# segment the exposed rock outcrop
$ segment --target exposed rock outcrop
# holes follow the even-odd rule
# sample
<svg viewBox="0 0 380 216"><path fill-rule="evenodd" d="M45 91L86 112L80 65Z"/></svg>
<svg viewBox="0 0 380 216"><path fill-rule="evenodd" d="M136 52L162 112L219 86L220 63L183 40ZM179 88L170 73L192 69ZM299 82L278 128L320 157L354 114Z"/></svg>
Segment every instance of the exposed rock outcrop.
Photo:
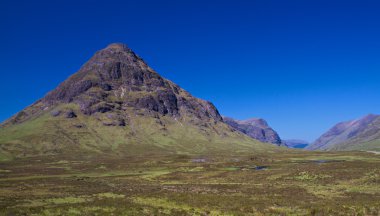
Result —
<svg viewBox="0 0 380 216"><path fill-rule="evenodd" d="M88 115L92 115L95 113L118 112L122 112L129 108L139 109L140 113L144 113L156 112L161 115L168 115L178 119L185 116L190 116L195 121L208 121L221 122L222 118L218 111L212 103L194 97L174 83L163 78L151 68L138 56L130 49L126 45L116 43L108 46L104 49L97 52L80 70L58 86L57 88L50 92L40 101L43 107L50 107L62 103L73 103L78 104L82 113Z"/></svg>
<svg viewBox="0 0 380 216"><path fill-rule="evenodd" d="M275 144L280 146L284 146L279 136L276 131L272 129L264 119L256 118L254 118L246 120L237 120L227 117L223 117L224 122L231 126L233 128L245 134L254 139L256 139L263 142Z"/></svg>

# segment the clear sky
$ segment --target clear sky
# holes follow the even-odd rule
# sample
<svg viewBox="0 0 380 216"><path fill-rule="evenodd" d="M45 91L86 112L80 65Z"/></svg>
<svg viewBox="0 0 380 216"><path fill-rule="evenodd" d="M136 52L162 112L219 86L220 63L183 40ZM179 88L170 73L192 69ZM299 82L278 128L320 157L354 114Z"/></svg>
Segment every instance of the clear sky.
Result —
<svg viewBox="0 0 380 216"><path fill-rule="evenodd" d="M297 138L312 141L337 122L356 118L371 113L380 114L380 5L379 1L290 0L212 1L185 0L181 1L146 1L142 0L124 1L31 1L1 0L0 5L0 97L0 121L4 120L40 98L77 70L96 51L113 42L124 42L160 74L178 84L198 97L212 101L223 115L241 119L263 117L284 138Z"/></svg>

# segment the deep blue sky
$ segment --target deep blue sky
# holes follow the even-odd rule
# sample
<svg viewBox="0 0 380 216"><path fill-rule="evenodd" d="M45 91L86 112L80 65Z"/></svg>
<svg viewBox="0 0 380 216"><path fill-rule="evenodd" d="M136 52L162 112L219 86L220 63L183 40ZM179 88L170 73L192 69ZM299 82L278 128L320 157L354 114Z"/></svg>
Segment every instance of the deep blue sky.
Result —
<svg viewBox="0 0 380 216"><path fill-rule="evenodd" d="M0 5L0 77L0 122L42 97L73 73L98 50L113 42L123 42L146 60L149 65L162 75L178 84L196 96L212 101L222 114L240 119L255 117L264 117L282 138L298 138L312 141L337 122L357 118L369 113L380 113L380 2L363 0L351 1L260 0L244 1L146 1L142 0L124 1L63 1L33 1L1 0Z"/></svg>

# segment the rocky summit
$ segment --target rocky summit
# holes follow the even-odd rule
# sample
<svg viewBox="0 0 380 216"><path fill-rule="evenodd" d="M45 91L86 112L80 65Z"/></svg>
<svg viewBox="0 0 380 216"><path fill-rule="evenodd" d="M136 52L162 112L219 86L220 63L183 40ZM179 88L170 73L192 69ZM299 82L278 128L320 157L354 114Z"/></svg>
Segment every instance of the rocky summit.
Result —
<svg viewBox="0 0 380 216"><path fill-rule="evenodd" d="M99 51L73 75L44 97L1 124L0 133L0 154L4 157L43 154L52 154L65 153L74 151L117 154L154 153L205 153L215 151L256 151L269 148L264 144L253 140L233 130L223 122L221 115L212 103L195 97L174 83L162 77L145 63L142 59L124 44L114 43Z"/></svg>
<svg viewBox="0 0 380 216"><path fill-rule="evenodd" d="M125 110L129 107L131 107L149 112L176 117L183 117L190 114L194 121L201 120L212 120L216 122L222 119L217 110L212 103L195 98L175 84L163 78L152 69L128 47L122 44L111 44L107 48L96 53L94 57L83 66L80 71L61 84L58 88L46 95L42 102L48 106L60 103L68 103L72 102L79 105L80 111L84 114L90 115L99 112L105 113L110 111ZM120 112L120 119L124 118Z"/></svg>
<svg viewBox="0 0 380 216"><path fill-rule="evenodd" d="M261 141L261 142L270 143L280 146L284 146L277 132L270 127L269 126L267 122L263 119L258 118L254 118L246 120L236 120L232 118L228 117L223 117L224 121L233 128L245 134L254 139Z"/></svg>

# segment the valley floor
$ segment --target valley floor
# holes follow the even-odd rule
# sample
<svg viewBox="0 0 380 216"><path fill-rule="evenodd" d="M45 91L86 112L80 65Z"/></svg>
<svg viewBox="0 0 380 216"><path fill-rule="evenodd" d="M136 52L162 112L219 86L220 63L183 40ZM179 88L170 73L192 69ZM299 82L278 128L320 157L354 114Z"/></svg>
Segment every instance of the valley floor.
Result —
<svg viewBox="0 0 380 216"><path fill-rule="evenodd" d="M0 215L380 215L380 155L362 152L328 153L306 152L287 152L289 153L242 156L227 155L215 156L157 156L114 158L110 157L57 157L31 158L0 163Z"/></svg>

